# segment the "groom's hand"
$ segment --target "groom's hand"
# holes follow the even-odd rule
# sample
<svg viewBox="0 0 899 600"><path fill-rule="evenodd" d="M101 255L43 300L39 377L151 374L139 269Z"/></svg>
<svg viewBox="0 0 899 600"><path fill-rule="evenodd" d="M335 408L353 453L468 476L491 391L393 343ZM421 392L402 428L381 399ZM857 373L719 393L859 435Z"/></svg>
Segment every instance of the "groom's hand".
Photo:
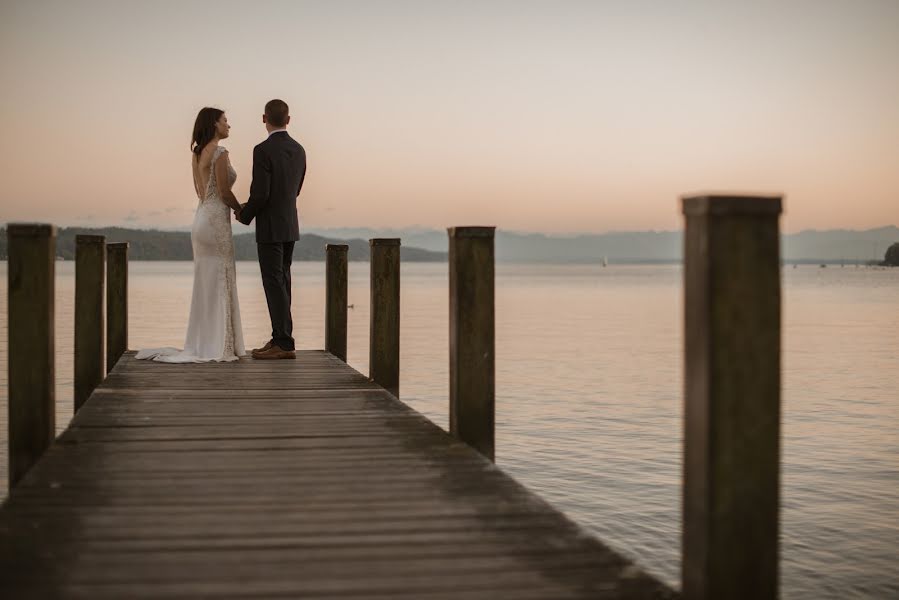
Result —
<svg viewBox="0 0 899 600"><path fill-rule="evenodd" d="M247 203L244 203L240 205L239 209L235 211L235 215L238 221L246 225L249 225L249 223L245 222L242 217L242 213L243 209L247 206Z"/></svg>

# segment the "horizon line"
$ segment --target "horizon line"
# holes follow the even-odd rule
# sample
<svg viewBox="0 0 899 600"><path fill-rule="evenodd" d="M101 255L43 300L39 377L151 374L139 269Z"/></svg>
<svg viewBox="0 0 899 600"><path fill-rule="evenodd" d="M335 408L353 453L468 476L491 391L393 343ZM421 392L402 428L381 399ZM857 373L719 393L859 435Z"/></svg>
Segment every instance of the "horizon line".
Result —
<svg viewBox="0 0 899 600"><path fill-rule="evenodd" d="M598 232L551 232L532 230L508 229L496 226L496 231L505 233L565 238L585 236L596 236L613 234L682 233L684 229L631 229L609 230ZM316 227L301 228L301 234L304 230L309 234L315 231L350 230L354 229L376 231L411 231L419 233L434 233L443 232L449 228L430 227L414 225L405 227L378 227L356 226ZM123 229L127 230L168 233L190 233L190 227L173 228L145 227L122 225L55 225L59 229ZM804 233L820 233L845 231L862 233L891 228L899 229L899 224L889 224L861 229L843 228L817 229L813 227L792 232L781 231L780 235L796 235ZM0 225L0 229L5 230L10 224L30 224L43 223L36 221L8 221ZM233 235L254 234L255 228L247 231L235 233Z"/></svg>

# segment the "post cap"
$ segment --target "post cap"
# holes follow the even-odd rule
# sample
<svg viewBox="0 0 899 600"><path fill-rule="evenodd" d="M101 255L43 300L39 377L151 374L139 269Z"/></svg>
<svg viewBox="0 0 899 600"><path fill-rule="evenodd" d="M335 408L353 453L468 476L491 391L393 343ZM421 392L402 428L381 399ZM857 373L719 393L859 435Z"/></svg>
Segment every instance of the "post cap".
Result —
<svg viewBox="0 0 899 600"><path fill-rule="evenodd" d="M699 194L695 195L682 196L682 213L688 216L714 215L719 216L725 215L746 216L757 215L761 216L768 215L779 215L782 211L782 196L758 196L727 194Z"/></svg>
<svg viewBox="0 0 899 600"><path fill-rule="evenodd" d="M452 238L494 238L496 226L463 226L461 227L451 227L447 229L448 236Z"/></svg>
<svg viewBox="0 0 899 600"><path fill-rule="evenodd" d="M348 250L348 244L326 244L326 251L344 251Z"/></svg>
<svg viewBox="0 0 899 600"><path fill-rule="evenodd" d="M76 244L105 244L105 236L99 235L76 235Z"/></svg>
<svg viewBox="0 0 899 600"><path fill-rule="evenodd" d="M12 237L49 237L56 235L56 227L50 224L30 223L7 223L7 236Z"/></svg>
<svg viewBox="0 0 899 600"><path fill-rule="evenodd" d="M129 242L112 242L107 244L107 249L129 249Z"/></svg>
<svg viewBox="0 0 899 600"><path fill-rule="evenodd" d="M375 238L369 240L371 246L401 246L401 238Z"/></svg>

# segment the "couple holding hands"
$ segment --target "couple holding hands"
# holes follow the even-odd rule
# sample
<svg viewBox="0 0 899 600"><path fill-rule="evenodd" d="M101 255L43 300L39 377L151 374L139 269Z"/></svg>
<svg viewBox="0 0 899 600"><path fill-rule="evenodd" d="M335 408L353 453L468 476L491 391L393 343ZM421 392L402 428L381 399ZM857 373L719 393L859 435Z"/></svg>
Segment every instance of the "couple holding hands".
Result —
<svg viewBox="0 0 899 600"><path fill-rule="evenodd" d="M288 359L296 357L291 312L291 265L294 246L299 237L297 202L306 173L305 149L286 132L290 119L288 104L278 99L266 103L262 120L268 133L267 139L254 148L251 186L248 202L240 204L232 191L236 176L226 149L218 143L229 136L230 126L224 111L213 108L202 108L196 118L191 142L193 179L199 201L191 231L194 266L194 280L189 321L183 349L167 347L140 350L136 358L175 363L188 363L237 360L245 354L236 286L235 259L230 215L232 211L239 222L249 226L255 218L258 256L264 290L272 327L271 340L251 353L254 359Z"/></svg>

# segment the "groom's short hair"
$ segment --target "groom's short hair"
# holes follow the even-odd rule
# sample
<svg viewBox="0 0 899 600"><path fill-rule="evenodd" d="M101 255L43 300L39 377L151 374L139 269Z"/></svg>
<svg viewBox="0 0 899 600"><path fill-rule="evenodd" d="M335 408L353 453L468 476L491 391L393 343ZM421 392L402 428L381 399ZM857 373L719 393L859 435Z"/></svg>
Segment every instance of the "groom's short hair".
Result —
<svg viewBox="0 0 899 600"><path fill-rule="evenodd" d="M273 99L266 104L264 111L268 123L276 127L286 127L289 116L289 107L283 100L277 99Z"/></svg>

